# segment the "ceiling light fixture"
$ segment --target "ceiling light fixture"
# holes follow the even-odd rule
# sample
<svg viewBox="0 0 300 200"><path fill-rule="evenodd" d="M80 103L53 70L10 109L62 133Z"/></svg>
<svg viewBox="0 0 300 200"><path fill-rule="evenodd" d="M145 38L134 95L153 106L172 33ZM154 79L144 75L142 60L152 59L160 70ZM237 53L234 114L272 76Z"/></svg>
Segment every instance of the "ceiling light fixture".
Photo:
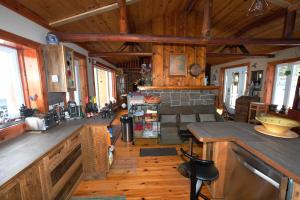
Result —
<svg viewBox="0 0 300 200"><path fill-rule="evenodd" d="M258 16L263 15L266 10L269 9L269 5L267 1L265 0L254 0L251 6L248 11L248 16Z"/></svg>

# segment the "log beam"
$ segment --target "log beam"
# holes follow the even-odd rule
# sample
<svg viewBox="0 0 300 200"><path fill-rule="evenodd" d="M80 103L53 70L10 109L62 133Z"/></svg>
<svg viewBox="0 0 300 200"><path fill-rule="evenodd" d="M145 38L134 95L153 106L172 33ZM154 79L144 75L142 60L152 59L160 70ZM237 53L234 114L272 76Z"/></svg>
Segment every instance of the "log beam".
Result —
<svg viewBox="0 0 300 200"><path fill-rule="evenodd" d="M89 52L89 57L106 57L123 56L136 56L141 57L152 56L152 53L150 52L91 52L90 54Z"/></svg>
<svg viewBox="0 0 300 200"><path fill-rule="evenodd" d="M126 5L126 0L118 0L117 3L118 1L119 11L119 19L120 33L127 33L129 32L127 16Z"/></svg>
<svg viewBox="0 0 300 200"><path fill-rule="evenodd" d="M227 57L263 57L272 58L276 56L273 54L250 54L252 53L247 54L231 53L219 53L207 52L206 55L208 57L224 57L222 58Z"/></svg>
<svg viewBox="0 0 300 200"><path fill-rule="evenodd" d="M89 53L89 57L107 57L124 56L142 56L140 57L152 56L152 53L148 52L96 52L92 53ZM266 54L260 53L262 54L241 53L220 53L208 52L205 54L209 57L266 57L271 58L275 56L274 54Z"/></svg>
<svg viewBox="0 0 300 200"><path fill-rule="evenodd" d="M187 37L165 36L152 35L130 34L114 34L92 33L71 33L53 32L61 41L68 42L94 42L98 41L115 42L132 42L151 43L170 44L201 45L199 46L214 45L237 45L241 44L264 45L282 46L283 45L290 46L288 45L295 46L300 46L300 38L286 39L277 39L243 38L234 38L236 37L228 38L213 38L209 39L201 37Z"/></svg>
<svg viewBox="0 0 300 200"><path fill-rule="evenodd" d="M294 11L289 11L287 8L284 21L283 36L283 38L292 38L295 26L296 18L296 13L295 9Z"/></svg>
<svg viewBox="0 0 300 200"><path fill-rule="evenodd" d="M203 18L202 33L202 37L206 38L210 38L211 26L211 22L213 6L213 1L211 0L205 0L204 4L203 13L204 13Z"/></svg>

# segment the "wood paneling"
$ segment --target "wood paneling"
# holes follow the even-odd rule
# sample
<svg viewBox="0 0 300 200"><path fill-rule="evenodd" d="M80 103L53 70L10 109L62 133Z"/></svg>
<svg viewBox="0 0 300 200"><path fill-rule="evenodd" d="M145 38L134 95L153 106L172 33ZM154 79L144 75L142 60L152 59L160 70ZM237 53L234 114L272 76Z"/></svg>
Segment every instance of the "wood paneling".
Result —
<svg viewBox="0 0 300 200"><path fill-rule="evenodd" d="M169 45L153 44L153 54L152 58L153 66L152 64L153 72L153 86L200 86L204 84L204 72L206 64L206 47L195 47L183 45ZM188 15L190 16L176 14L169 16L153 21L152 27L154 34L159 35L165 35L188 36L194 36L201 33L201 27L196 24L201 18L200 16L193 14ZM185 54L186 58L187 75L184 77L169 76L170 64L170 54L175 54L178 53ZM200 64L203 73L196 78L191 76L188 72L189 66L194 63ZM187 33L186 28L189 27L189 31Z"/></svg>

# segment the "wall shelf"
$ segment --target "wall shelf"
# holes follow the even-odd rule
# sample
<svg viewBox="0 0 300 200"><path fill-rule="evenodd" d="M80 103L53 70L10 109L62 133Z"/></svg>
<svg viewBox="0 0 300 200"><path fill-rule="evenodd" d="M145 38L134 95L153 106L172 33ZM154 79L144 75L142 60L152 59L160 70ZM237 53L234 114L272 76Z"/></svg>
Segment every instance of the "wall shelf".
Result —
<svg viewBox="0 0 300 200"><path fill-rule="evenodd" d="M153 90L219 90L220 87L218 86L138 86L138 88L140 91Z"/></svg>

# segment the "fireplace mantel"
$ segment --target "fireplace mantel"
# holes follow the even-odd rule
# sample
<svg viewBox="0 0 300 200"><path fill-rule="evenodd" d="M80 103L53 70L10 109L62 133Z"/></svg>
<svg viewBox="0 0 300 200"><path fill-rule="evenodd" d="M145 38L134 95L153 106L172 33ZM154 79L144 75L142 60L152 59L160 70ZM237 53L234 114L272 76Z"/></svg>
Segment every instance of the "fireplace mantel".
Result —
<svg viewBox="0 0 300 200"><path fill-rule="evenodd" d="M138 86L138 88L140 91L153 90L219 90L220 87L218 86Z"/></svg>

